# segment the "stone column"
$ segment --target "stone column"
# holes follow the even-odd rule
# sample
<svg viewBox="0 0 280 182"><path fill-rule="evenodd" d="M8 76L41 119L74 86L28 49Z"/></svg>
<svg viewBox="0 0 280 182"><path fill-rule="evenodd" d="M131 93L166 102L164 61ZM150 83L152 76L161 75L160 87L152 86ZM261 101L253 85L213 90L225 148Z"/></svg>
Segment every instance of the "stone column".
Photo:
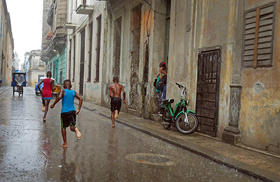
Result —
<svg viewBox="0 0 280 182"><path fill-rule="evenodd" d="M233 49L234 53L233 65L232 80L230 87L230 97L229 118L229 122L228 126L224 129L222 136L223 141L233 144L237 143L240 137L239 122L240 115L241 99L241 88L242 90L241 81L241 69L242 47L242 40L243 24L244 2L243 0L239 0L235 1L235 10L236 8L235 17L235 24L236 30L234 34L235 34L235 38L234 45Z"/></svg>

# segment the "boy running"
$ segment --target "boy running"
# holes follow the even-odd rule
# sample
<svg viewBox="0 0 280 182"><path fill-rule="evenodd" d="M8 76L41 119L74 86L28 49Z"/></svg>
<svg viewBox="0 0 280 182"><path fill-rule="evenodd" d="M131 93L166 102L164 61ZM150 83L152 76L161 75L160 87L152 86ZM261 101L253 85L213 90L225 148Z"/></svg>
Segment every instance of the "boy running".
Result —
<svg viewBox="0 0 280 182"><path fill-rule="evenodd" d="M121 94L123 91L123 101L125 105L126 103L126 94L124 88L120 83L119 85L119 78L115 76L114 78L113 76L113 82L114 82L109 88L109 95L111 99L111 110L112 128L115 128L115 120L118 119L119 113L121 109L122 100L121 98Z"/></svg>
<svg viewBox="0 0 280 182"><path fill-rule="evenodd" d="M82 105L83 100L82 99L74 90L71 90L72 85L70 80L65 80L64 83L64 89L62 89L59 96L55 101L55 102L49 107L54 108L57 103L62 99L62 103L61 120L61 130L64 144L61 146L65 148L67 147L66 130L66 129L70 124L70 130L76 133L77 138L79 139L81 138L81 134L77 127L75 126L76 124L76 114L77 116L80 112ZM79 107L77 111L76 110L74 104L74 102L75 96L78 100L79 98Z"/></svg>
<svg viewBox="0 0 280 182"><path fill-rule="evenodd" d="M52 98L52 90L54 86L54 80L51 79L52 74L49 70L47 73L47 78L46 78L40 82L37 86L37 87L39 90L42 96L42 100L43 104L45 107L44 115L43 118L43 122L46 122L46 119L48 111L50 101ZM44 84L43 90L41 90L41 84Z"/></svg>

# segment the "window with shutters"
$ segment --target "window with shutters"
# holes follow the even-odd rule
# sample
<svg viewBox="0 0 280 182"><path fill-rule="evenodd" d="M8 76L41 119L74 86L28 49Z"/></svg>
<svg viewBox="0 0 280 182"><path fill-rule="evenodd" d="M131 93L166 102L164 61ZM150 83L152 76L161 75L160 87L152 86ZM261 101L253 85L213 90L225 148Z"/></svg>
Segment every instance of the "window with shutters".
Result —
<svg viewBox="0 0 280 182"><path fill-rule="evenodd" d="M273 54L273 45L274 25L274 21L275 17L274 13L275 9L275 3L271 3L261 7L258 7L254 9L246 11L244 15L244 20L243 43L243 57L242 61L243 63L243 67L251 67L255 68L260 67L265 67L272 66Z"/></svg>

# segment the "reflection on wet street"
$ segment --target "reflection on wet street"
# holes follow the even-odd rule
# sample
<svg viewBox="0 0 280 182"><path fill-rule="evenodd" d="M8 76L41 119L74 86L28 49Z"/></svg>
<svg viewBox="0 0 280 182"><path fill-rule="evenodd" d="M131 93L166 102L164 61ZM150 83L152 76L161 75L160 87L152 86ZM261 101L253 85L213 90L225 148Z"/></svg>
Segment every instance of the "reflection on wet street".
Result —
<svg viewBox="0 0 280 182"><path fill-rule="evenodd" d="M54 110L50 110L46 124L42 122L41 102L40 97L36 97L32 88L25 88L25 92L23 97L13 96L10 88L1 88L0 91L0 162L0 181L77 181L126 181L130 182L139 181L151 181L155 182L162 181L178 181L203 182L207 181L220 182L260 181L234 170L218 164L209 160L132 129L119 124L112 130L110 120L101 116L96 112L83 109L78 118L78 126L83 135L82 140L77 140L74 134L67 129L68 148L65 150L61 147L62 141L60 130L60 105Z"/></svg>

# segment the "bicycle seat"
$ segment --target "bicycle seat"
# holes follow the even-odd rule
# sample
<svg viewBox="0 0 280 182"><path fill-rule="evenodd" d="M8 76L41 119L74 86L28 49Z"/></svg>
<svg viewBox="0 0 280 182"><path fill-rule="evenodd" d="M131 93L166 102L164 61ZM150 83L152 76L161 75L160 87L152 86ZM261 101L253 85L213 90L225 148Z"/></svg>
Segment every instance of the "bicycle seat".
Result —
<svg viewBox="0 0 280 182"><path fill-rule="evenodd" d="M175 102L174 101L174 99L169 99L162 101L163 104L167 104Z"/></svg>

